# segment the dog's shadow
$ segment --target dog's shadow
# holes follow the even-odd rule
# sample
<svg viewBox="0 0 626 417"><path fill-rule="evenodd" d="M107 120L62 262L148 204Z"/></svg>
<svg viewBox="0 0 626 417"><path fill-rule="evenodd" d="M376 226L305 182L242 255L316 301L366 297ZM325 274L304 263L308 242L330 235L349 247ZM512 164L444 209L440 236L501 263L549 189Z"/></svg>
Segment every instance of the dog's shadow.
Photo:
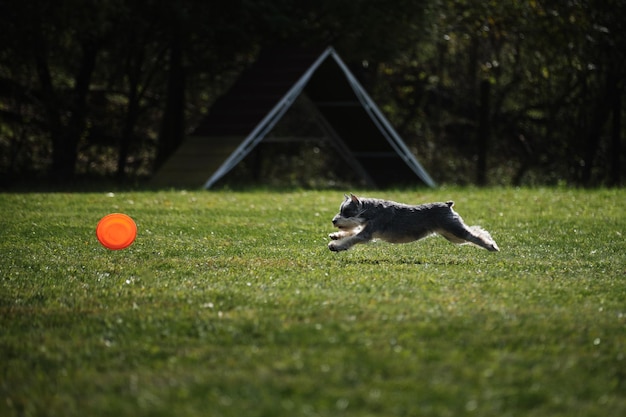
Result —
<svg viewBox="0 0 626 417"><path fill-rule="evenodd" d="M426 259L420 258L398 257L381 257L365 258L358 257L360 258L354 258L342 259L343 263L349 264L370 265L383 265L387 264L400 265L422 265L430 262Z"/></svg>
<svg viewBox="0 0 626 417"><path fill-rule="evenodd" d="M341 261L342 263L352 265L423 265L454 266L471 263L472 262L462 258L430 258L423 256L405 256L401 255L393 256L377 255L373 256L344 257Z"/></svg>

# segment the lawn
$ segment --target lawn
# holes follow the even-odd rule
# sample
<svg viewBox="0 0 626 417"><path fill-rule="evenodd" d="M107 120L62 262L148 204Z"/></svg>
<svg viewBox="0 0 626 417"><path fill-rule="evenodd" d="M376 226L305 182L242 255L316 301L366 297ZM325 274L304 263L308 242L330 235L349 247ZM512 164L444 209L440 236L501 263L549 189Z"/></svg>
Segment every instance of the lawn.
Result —
<svg viewBox="0 0 626 417"><path fill-rule="evenodd" d="M626 408L626 190L440 188L370 192L364 194L410 203L452 200L468 224L480 224L492 233L502 252L493 253L471 246L454 246L439 236L400 246L377 241L340 254L327 250L330 222L344 196L336 191L133 191L77 193L0 193L0 416L408 416L623 416ZM139 234L132 247L119 251L108 251L97 242L94 228L102 215L122 211L136 220Z"/></svg>

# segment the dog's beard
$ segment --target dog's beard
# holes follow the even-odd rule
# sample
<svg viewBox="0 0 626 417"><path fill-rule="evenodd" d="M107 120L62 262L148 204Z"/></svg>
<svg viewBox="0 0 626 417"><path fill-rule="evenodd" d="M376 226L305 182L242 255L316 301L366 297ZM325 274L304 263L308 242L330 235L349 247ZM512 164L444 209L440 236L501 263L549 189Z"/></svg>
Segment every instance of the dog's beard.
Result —
<svg viewBox="0 0 626 417"><path fill-rule="evenodd" d="M336 227L341 230L349 230L357 228L362 228L363 224L363 220L362 222L361 219L355 218L349 218L339 217L335 223L334 222L335 227Z"/></svg>

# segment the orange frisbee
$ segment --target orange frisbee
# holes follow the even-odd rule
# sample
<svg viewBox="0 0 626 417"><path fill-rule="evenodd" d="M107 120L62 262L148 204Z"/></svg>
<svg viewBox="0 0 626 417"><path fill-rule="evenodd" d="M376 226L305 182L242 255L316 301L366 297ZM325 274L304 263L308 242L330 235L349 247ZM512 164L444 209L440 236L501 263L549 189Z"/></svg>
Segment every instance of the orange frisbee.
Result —
<svg viewBox="0 0 626 417"><path fill-rule="evenodd" d="M98 239L103 246L112 250L120 250L126 248L132 244L136 237L137 233L137 228L135 223L132 218L127 215L120 213L113 213L103 217L99 222L96 229L96 234Z"/></svg>

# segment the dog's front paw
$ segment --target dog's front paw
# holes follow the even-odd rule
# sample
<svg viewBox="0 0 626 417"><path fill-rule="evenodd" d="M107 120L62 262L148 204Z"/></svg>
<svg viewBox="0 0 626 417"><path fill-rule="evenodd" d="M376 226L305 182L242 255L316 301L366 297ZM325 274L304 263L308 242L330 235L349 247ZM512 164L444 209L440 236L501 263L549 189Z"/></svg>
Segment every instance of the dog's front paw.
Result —
<svg viewBox="0 0 626 417"><path fill-rule="evenodd" d="M335 232L328 235L328 237L332 240L337 240L341 238L343 234L340 232Z"/></svg>
<svg viewBox="0 0 626 417"><path fill-rule="evenodd" d="M328 245L329 250L336 252L342 251L347 249L347 247L340 245L336 240L332 240Z"/></svg>

